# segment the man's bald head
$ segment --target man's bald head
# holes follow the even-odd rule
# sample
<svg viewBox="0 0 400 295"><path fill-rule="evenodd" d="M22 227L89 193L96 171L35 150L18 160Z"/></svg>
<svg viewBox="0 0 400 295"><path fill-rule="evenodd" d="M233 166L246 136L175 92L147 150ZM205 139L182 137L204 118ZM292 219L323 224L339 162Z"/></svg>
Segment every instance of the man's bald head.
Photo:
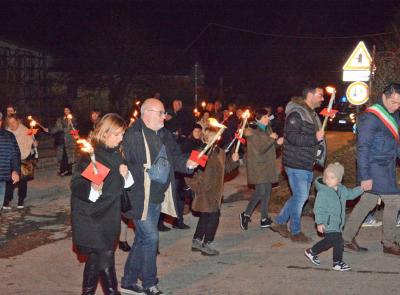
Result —
<svg viewBox="0 0 400 295"><path fill-rule="evenodd" d="M156 131L164 127L165 113L165 109L163 103L159 100L155 98L147 98L143 103L141 107L141 117L146 126L151 129L155 131Z"/></svg>

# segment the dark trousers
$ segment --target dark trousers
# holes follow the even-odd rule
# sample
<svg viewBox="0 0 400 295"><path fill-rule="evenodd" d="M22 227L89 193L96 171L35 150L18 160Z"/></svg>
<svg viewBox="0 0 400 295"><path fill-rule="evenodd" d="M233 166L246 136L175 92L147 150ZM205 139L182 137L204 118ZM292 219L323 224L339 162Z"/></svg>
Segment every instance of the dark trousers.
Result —
<svg viewBox="0 0 400 295"><path fill-rule="evenodd" d="M179 175L175 180L176 187L177 203L176 205L177 209L177 223L183 223L183 217L185 201L184 181Z"/></svg>
<svg viewBox="0 0 400 295"><path fill-rule="evenodd" d="M203 212L200 215L199 219L193 239L197 239L203 241L204 243L211 242L213 241L218 227L219 221L220 211L216 211L218 212L213 212L209 213Z"/></svg>
<svg viewBox="0 0 400 295"><path fill-rule="evenodd" d="M59 171L62 173L65 172L72 173L72 164L70 164L68 160L68 156L65 149L65 145L64 144L62 158L60 163L60 167Z"/></svg>
<svg viewBox="0 0 400 295"><path fill-rule="evenodd" d="M99 279L102 283L104 294L120 294L117 287L118 281L116 277L115 266L115 252L112 250L105 250L93 249L89 254L85 266L83 276L82 290L82 294L87 295L94 295L96 290Z"/></svg>
<svg viewBox="0 0 400 295"><path fill-rule="evenodd" d="M264 219L268 217L268 212L269 200L271 193L272 188L272 184L270 183L263 183L259 184L255 184L255 190L250 201L249 202L247 207L245 211L246 216L251 216L254 210L259 202L261 203L260 214L261 212L261 219Z"/></svg>
<svg viewBox="0 0 400 295"><path fill-rule="evenodd" d="M324 251L325 251L333 247L333 262L337 262L342 261L343 257L344 245L344 243L341 232L328 232L330 233L325 233L325 237L311 248L312 254L317 255Z"/></svg>
<svg viewBox="0 0 400 295"><path fill-rule="evenodd" d="M24 199L26 198L27 194L27 180L21 177L20 181L15 184L14 185L11 181L6 183L6 188L5 192L4 205L7 206L9 205L13 198L15 188L18 188L18 205L21 206L24 204Z"/></svg>

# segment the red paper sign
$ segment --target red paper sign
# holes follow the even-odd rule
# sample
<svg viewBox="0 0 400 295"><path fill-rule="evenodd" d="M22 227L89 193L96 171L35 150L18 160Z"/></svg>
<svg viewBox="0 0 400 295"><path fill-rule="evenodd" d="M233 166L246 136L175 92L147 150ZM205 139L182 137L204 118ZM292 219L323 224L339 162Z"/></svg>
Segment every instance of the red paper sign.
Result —
<svg viewBox="0 0 400 295"><path fill-rule="evenodd" d="M191 160L197 163L202 167L204 168L206 165L208 158L208 156L206 155L201 156L203 157L199 157L200 151L194 150L193 149L189 158Z"/></svg>
<svg viewBox="0 0 400 295"><path fill-rule="evenodd" d="M75 138L78 138L79 136L79 130L70 130L70 135Z"/></svg>
<svg viewBox="0 0 400 295"><path fill-rule="evenodd" d="M320 112L320 115L322 115L326 117L332 117L339 111L337 110L331 109L331 110L329 113L328 110L329 109L325 108Z"/></svg>
<svg viewBox="0 0 400 295"><path fill-rule="evenodd" d="M29 129L27 133L28 136L36 135L38 131L38 129Z"/></svg>
<svg viewBox="0 0 400 295"><path fill-rule="evenodd" d="M93 164L91 161L87 168L83 171L81 175L84 177L97 185L99 185L102 183L109 173L110 169L97 161L96 164L96 166L98 170L98 174L94 174L93 165Z"/></svg>
<svg viewBox="0 0 400 295"><path fill-rule="evenodd" d="M246 142L246 140L242 137L240 137L238 133L235 133L235 138L239 140L237 141L240 141L241 144L245 144Z"/></svg>

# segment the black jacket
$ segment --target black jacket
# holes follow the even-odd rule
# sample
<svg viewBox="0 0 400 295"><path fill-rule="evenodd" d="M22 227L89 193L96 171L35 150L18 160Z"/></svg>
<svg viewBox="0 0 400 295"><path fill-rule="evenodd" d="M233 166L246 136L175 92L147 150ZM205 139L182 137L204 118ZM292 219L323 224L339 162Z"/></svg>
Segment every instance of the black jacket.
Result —
<svg viewBox="0 0 400 295"><path fill-rule="evenodd" d="M144 172L144 164L147 163L145 146L142 131L144 122L140 118L130 127L125 132L123 143L124 155L135 182L131 189L127 192L133 208L124 215L129 218L141 219L145 207ZM173 138L172 134L165 128L163 128L158 131L161 139L166 148L167 156L171 166L170 175L174 175L174 171L185 173L190 173L193 171L186 168L186 164L188 157L182 154L178 145ZM176 196L175 181L174 177L170 177L175 207L176 209ZM149 146L152 142L148 142Z"/></svg>
<svg viewBox="0 0 400 295"><path fill-rule="evenodd" d="M283 166L292 168L313 171L313 167L317 159L318 150L320 149L322 152L321 158L323 163L326 157L326 146L325 141L319 142L316 137L316 133L321 127L321 123L317 114L307 106L302 98L295 98L286 106L286 118L284 132Z"/></svg>
<svg viewBox="0 0 400 295"><path fill-rule="evenodd" d="M95 152L96 160L111 169L108 175L105 179L102 190L102 194L96 202L93 202L88 199L91 187L90 181L80 175L84 171L91 161L87 155L82 156L79 161L71 181L71 190L72 194L71 199L72 231L73 242L81 249L90 248L110 250L108 249L114 249L115 244L119 238L121 213L120 205L121 197L124 187L124 180L119 171L119 166L124 162L121 154L117 148L113 149L107 148L102 144L98 144L95 148Z"/></svg>

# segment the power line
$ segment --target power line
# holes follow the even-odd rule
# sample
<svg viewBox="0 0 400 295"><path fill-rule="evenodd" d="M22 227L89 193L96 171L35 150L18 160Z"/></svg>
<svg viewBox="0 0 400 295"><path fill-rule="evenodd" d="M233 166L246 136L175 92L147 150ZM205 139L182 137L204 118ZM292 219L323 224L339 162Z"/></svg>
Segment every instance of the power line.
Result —
<svg viewBox="0 0 400 295"><path fill-rule="evenodd" d="M270 37L275 38L298 39L310 39L319 40L340 39L346 39L367 38L381 36L390 35L395 32L385 32L365 34L358 35L338 36L315 36L295 35L281 34L267 33L259 32L251 30L230 26L217 23L208 23L204 28L195 38L184 50L185 52L191 48L201 37L207 30L209 28L213 26L218 27L225 29L237 31L245 33L248 33L256 35Z"/></svg>

